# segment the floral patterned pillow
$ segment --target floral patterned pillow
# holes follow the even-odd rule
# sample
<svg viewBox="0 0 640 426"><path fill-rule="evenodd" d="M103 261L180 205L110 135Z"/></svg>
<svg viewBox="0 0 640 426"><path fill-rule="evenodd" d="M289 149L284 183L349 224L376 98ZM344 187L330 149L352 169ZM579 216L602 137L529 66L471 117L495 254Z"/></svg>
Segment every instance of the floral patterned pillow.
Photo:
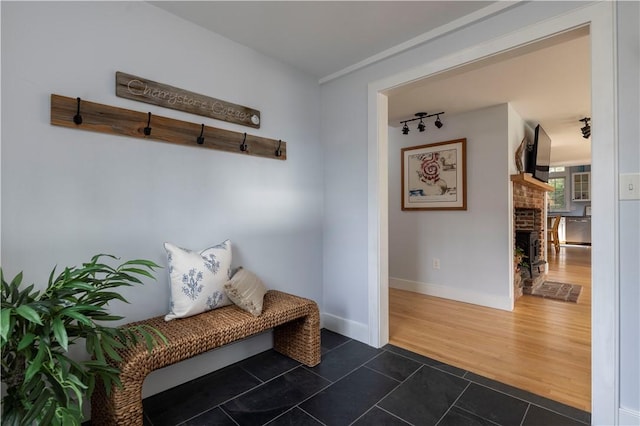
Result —
<svg viewBox="0 0 640 426"><path fill-rule="evenodd" d="M181 248L167 242L164 246L167 253L171 296L169 313L165 317L166 321L190 316L231 304L231 302L224 291L223 286L231 278L231 242L227 240L222 243L198 252Z"/></svg>

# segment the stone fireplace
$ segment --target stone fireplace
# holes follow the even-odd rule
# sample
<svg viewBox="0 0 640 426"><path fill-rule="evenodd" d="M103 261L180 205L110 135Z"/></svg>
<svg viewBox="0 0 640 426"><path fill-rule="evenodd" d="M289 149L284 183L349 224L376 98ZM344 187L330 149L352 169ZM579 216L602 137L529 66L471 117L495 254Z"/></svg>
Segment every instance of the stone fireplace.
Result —
<svg viewBox="0 0 640 426"><path fill-rule="evenodd" d="M547 191L552 191L552 187L533 178L528 174L524 173L510 177L513 183L514 247L521 247L526 256L525 260L529 267L521 271L521 279L517 276L514 281L516 298L523 294L530 294L532 289L544 282L546 275L546 258L545 217L546 213L545 204Z"/></svg>

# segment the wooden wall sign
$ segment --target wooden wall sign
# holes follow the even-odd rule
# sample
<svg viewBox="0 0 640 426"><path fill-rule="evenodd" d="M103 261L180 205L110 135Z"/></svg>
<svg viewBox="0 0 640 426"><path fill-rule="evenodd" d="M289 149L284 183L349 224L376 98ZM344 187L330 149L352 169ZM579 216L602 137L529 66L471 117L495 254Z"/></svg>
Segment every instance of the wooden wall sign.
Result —
<svg viewBox="0 0 640 426"><path fill-rule="evenodd" d="M260 111L214 98L192 92L118 71L116 75L116 95L121 97L203 116L260 129Z"/></svg>

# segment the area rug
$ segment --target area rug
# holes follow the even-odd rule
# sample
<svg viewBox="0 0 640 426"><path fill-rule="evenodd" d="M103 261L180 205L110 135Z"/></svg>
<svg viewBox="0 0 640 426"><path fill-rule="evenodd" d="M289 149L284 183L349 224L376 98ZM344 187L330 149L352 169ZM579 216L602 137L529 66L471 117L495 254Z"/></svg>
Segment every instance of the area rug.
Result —
<svg viewBox="0 0 640 426"><path fill-rule="evenodd" d="M531 295L558 300L576 303L581 293L582 287L581 285L545 281L531 291Z"/></svg>

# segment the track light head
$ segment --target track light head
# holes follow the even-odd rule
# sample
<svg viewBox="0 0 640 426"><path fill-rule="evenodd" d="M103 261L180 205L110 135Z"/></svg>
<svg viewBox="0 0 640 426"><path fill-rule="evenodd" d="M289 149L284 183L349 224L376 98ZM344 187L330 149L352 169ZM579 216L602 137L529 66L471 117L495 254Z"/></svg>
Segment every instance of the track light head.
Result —
<svg viewBox="0 0 640 426"><path fill-rule="evenodd" d="M423 121L421 119L420 121L417 128L419 131L420 132L424 132L426 127Z"/></svg>
<svg viewBox="0 0 640 426"><path fill-rule="evenodd" d="M435 122L434 121L435 126L439 129L442 128L443 124L440 119L439 114L437 114L437 118Z"/></svg>
<svg viewBox="0 0 640 426"><path fill-rule="evenodd" d="M403 135L407 135L409 132L409 128L406 123L405 121L403 128L402 127L402 131Z"/></svg>
<svg viewBox="0 0 640 426"><path fill-rule="evenodd" d="M584 123L585 125L580 129L582 133L583 138L587 139L590 137L591 133L591 128L589 124L590 118L588 117L584 117L584 118L579 120L579 121Z"/></svg>

